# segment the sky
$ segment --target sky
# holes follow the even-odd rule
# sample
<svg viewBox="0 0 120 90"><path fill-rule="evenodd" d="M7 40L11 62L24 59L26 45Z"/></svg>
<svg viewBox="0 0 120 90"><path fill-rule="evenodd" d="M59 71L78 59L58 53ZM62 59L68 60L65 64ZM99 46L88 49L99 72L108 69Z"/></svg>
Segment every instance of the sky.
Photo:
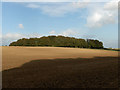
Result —
<svg viewBox="0 0 120 90"><path fill-rule="evenodd" d="M22 38L32 38L36 37L38 38L43 36L54 35L60 35L73 37L87 39L97 39L103 42L104 46L104 47L111 48L118 48L118 4L119 3L110 1L108 2L2 2L2 35L0 35L0 38L2 38L2 45L8 45L12 42Z"/></svg>

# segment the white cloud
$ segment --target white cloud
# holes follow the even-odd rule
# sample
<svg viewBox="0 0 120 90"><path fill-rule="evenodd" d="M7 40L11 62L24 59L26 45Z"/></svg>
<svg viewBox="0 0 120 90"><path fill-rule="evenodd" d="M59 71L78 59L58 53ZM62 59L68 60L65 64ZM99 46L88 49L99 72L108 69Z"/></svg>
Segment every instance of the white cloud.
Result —
<svg viewBox="0 0 120 90"><path fill-rule="evenodd" d="M1 0L4 2L73 2L73 0ZM79 0L75 0L77 1Z"/></svg>
<svg viewBox="0 0 120 90"><path fill-rule="evenodd" d="M100 6L92 7L94 9L90 10L89 16L87 18L87 26L91 28L98 28L108 24L113 24L117 23L118 18L117 20L118 13L117 8L118 7L117 4L119 3L114 2L110 1L112 2L108 2L103 6L102 6L98 7Z"/></svg>
<svg viewBox="0 0 120 90"><path fill-rule="evenodd" d="M3 34L3 38L7 38L14 39L18 39L22 37L22 35L17 33L8 33L4 35Z"/></svg>
<svg viewBox="0 0 120 90"><path fill-rule="evenodd" d="M105 43L104 44L105 47L110 48L119 48L119 44L118 40L104 40Z"/></svg>
<svg viewBox="0 0 120 90"><path fill-rule="evenodd" d="M59 34L57 35L69 36L73 36L78 35L78 32L76 30L68 29Z"/></svg>
<svg viewBox="0 0 120 90"><path fill-rule="evenodd" d="M57 32L53 30L48 33L51 35L56 35L69 36L76 36L80 34L75 30L71 29L67 29L67 30L62 31L58 33Z"/></svg>
<svg viewBox="0 0 120 90"><path fill-rule="evenodd" d="M2 0L2 2L76 2L74 1L79 2L89 2L87 1L96 2L107 2L111 0Z"/></svg>
<svg viewBox="0 0 120 90"><path fill-rule="evenodd" d="M68 13L76 12L79 11L80 8L85 8L88 4L88 2L74 2L70 3L52 3L44 4L44 5L41 3L27 3L25 6L29 8L36 8L40 9L43 13L51 16L62 16Z"/></svg>
<svg viewBox="0 0 120 90"><path fill-rule="evenodd" d="M86 34L81 37L87 39L92 39L97 38L97 36L93 34Z"/></svg>
<svg viewBox="0 0 120 90"><path fill-rule="evenodd" d="M91 4L89 0L86 2L84 2L84 0L82 1L67 3L49 3L45 4L44 2L44 4L40 3L27 3L26 6L30 8L37 8L41 10L43 14L46 14L50 16L56 16L58 17L63 16L69 13L80 12L82 8L86 8L88 12L88 14L87 12L88 16L85 15L86 21L87 21L86 26L88 26L90 28L99 28L105 25L109 24L113 24L117 22L117 15L118 1L116 0L114 0L107 2L104 4L100 6L96 6L98 5L90 7Z"/></svg>
<svg viewBox="0 0 120 90"><path fill-rule="evenodd" d="M24 37L20 34L16 33L8 33L4 35L2 35L1 39L2 37L2 45L7 45L11 43L11 42L21 38Z"/></svg>
<svg viewBox="0 0 120 90"><path fill-rule="evenodd" d="M49 34L54 35L57 33L53 30L49 32Z"/></svg>
<svg viewBox="0 0 120 90"><path fill-rule="evenodd" d="M27 34L13 33L9 33L5 34L1 36L0 35L0 39L2 39L2 45L8 45L12 42L22 38L38 38L42 36L42 35L37 33ZM0 41L0 43L1 43L1 42Z"/></svg>
<svg viewBox="0 0 120 90"><path fill-rule="evenodd" d="M24 34L24 37L27 38L39 38L43 35L42 34L36 33L33 33L29 34Z"/></svg>
<svg viewBox="0 0 120 90"><path fill-rule="evenodd" d="M75 8L82 8L87 7L87 6L90 2L92 0L86 0L80 1L80 0L77 2L72 2L72 6Z"/></svg>
<svg viewBox="0 0 120 90"><path fill-rule="evenodd" d="M0 38L2 38L2 34L0 34Z"/></svg>
<svg viewBox="0 0 120 90"><path fill-rule="evenodd" d="M102 25L110 24L114 24L116 22L114 14L111 13L111 14L108 12L102 11L104 12L96 12L98 11L94 12L91 16L88 16L87 21L87 26L91 28L96 28L104 26Z"/></svg>
<svg viewBox="0 0 120 90"><path fill-rule="evenodd" d="M39 5L30 3L31 4L29 4L25 7L34 8L39 8L40 6Z"/></svg>
<svg viewBox="0 0 120 90"><path fill-rule="evenodd" d="M23 29L24 28L23 24L19 24L19 28Z"/></svg>
<svg viewBox="0 0 120 90"><path fill-rule="evenodd" d="M117 10L118 8L118 0L113 0L109 2L104 5L104 9L109 10Z"/></svg>

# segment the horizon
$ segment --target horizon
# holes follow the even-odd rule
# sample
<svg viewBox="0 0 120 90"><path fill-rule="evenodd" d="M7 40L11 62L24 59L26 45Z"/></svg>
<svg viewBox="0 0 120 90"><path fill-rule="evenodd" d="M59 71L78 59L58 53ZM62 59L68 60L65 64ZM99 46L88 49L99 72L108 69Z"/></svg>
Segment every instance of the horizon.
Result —
<svg viewBox="0 0 120 90"><path fill-rule="evenodd" d="M104 45L104 47L111 48L118 48L118 11L117 13L118 8L117 3L109 2L102 2L104 3L96 2L83 3L75 2L77 3L63 2L50 2L52 3L44 2L37 3L31 2L6 2L2 2L2 36L0 36L1 39L2 37L2 45L8 45L12 42L22 38L30 38L46 36L53 35L59 35L71 37L86 39L88 38L91 39L96 39L102 41Z"/></svg>

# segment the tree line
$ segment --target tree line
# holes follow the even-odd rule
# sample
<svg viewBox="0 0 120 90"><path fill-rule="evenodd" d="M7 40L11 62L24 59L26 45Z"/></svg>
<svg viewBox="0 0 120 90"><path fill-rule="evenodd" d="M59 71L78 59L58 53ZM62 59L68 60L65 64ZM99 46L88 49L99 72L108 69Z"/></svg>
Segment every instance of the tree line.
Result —
<svg viewBox="0 0 120 90"><path fill-rule="evenodd" d="M24 38L20 39L15 42L10 43L9 47L10 46L45 46L60 47L69 47L84 48L89 48L102 49L103 47L103 43L98 40L88 39L87 40L83 39L79 39L72 37L58 36L44 36L40 38L28 38L30 39Z"/></svg>

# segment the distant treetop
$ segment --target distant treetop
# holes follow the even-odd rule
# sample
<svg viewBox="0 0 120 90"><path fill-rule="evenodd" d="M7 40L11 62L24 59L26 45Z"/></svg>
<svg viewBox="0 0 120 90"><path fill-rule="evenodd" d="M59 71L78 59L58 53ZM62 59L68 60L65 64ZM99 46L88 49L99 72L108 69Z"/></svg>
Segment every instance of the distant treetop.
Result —
<svg viewBox="0 0 120 90"><path fill-rule="evenodd" d="M15 42L10 43L9 47L10 46L45 46L60 47L70 47L85 48L89 48L102 49L103 47L103 43L98 40L88 39L87 40L83 39L79 39L72 37L58 36L44 36L40 38L30 38L28 39L24 38L20 39Z"/></svg>

